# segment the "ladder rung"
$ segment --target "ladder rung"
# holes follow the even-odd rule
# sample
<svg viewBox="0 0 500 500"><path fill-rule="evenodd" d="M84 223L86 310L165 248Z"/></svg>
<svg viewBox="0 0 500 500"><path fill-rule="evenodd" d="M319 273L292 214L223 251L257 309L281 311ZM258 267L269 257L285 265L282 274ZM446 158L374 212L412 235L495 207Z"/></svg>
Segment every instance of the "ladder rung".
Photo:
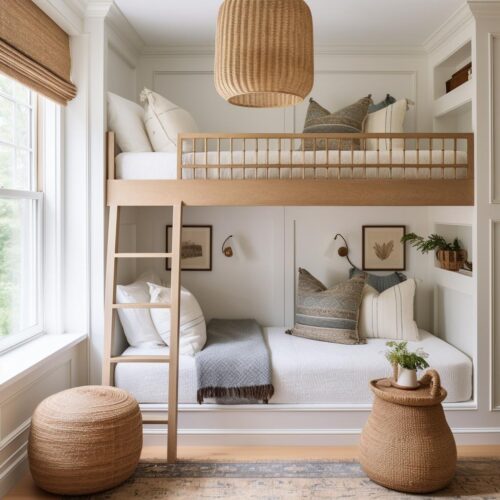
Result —
<svg viewBox="0 0 500 500"><path fill-rule="evenodd" d="M119 303L121 304L116 303L111 305L113 309L168 309L171 307L169 304L161 303Z"/></svg>
<svg viewBox="0 0 500 500"><path fill-rule="evenodd" d="M168 420L164 419L143 419L142 421L143 425L146 424L168 424Z"/></svg>
<svg viewBox="0 0 500 500"><path fill-rule="evenodd" d="M114 256L116 258L172 258L172 253L115 253Z"/></svg>
<svg viewBox="0 0 500 500"><path fill-rule="evenodd" d="M151 363L169 363L170 359L169 355L126 355L124 356L117 356L111 358L111 363L119 363L123 362L128 363L144 363L142 362Z"/></svg>

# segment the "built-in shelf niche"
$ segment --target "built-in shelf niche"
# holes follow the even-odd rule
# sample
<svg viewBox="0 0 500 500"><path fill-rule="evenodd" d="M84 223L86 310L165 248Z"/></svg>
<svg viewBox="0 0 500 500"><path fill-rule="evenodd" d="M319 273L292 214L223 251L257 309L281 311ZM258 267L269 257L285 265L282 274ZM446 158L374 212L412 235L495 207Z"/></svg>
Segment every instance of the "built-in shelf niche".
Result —
<svg viewBox="0 0 500 500"><path fill-rule="evenodd" d="M434 68L434 99L436 100L446 95L446 81L450 79L453 73L471 61L471 42L470 40L456 50ZM472 67L472 74L476 68ZM460 87L456 87L458 88L453 90L458 90ZM455 91L451 91L450 94Z"/></svg>
<svg viewBox="0 0 500 500"><path fill-rule="evenodd" d="M473 262L472 225L464 224L440 223L436 223L434 232L439 235L443 236L447 241L451 242L457 237L461 245L468 252L467 260ZM460 276L460 278L455 278L455 284L459 284L463 278L465 284L471 277L452 271L448 271L440 268L439 263L435 257L435 267L442 271L446 276L449 272L450 274Z"/></svg>

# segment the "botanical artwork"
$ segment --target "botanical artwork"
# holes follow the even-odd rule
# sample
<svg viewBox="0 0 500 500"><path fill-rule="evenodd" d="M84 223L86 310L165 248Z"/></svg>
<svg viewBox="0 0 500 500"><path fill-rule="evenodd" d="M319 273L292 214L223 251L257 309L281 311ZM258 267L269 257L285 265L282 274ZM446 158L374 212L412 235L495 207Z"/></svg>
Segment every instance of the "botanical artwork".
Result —
<svg viewBox="0 0 500 500"><path fill-rule="evenodd" d="M181 270L211 270L212 264L212 226L183 226L181 236ZM167 228L166 240L167 252L172 252L172 226L168 225ZM167 270L171 270L171 259L167 259Z"/></svg>
<svg viewBox="0 0 500 500"><path fill-rule="evenodd" d="M401 239L405 234L405 226L363 226L363 270L405 270L405 245L401 243Z"/></svg>

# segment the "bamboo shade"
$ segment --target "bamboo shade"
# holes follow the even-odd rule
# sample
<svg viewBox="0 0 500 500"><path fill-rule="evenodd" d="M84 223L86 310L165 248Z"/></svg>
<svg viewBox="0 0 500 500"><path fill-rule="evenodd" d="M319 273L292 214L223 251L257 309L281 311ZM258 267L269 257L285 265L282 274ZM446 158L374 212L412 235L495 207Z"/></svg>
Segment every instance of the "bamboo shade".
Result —
<svg viewBox="0 0 500 500"><path fill-rule="evenodd" d="M314 75L313 50L313 29L310 9L303 0L225 0L220 9L217 23L215 65L215 86L219 94L231 104L249 107L284 107L300 103L312 88Z"/></svg>
<svg viewBox="0 0 500 500"><path fill-rule="evenodd" d="M76 88L70 80L70 69L71 65L68 35L48 16L30 0L0 0L0 71L14 78L38 92L64 105L76 95Z"/></svg>

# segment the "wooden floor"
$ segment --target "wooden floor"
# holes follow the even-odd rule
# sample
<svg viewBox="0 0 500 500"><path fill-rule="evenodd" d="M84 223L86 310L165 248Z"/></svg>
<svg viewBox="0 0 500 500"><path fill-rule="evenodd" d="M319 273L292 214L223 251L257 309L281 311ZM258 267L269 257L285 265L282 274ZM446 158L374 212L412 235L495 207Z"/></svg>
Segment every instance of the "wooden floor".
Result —
<svg viewBox="0 0 500 500"><path fill-rule="evenodd" d="M335 460L357 459L357 447L250 447L179 447L179 460L185 459L205 461L223 461L280 460L312 460L316 459ZM26 473L20 482L6 495L5 499L27 500L32 499L52 499L60 497L43 492L35 486L29 473ZM500 446L458 446L459 457L500 457ZM161 447L144 447L141 457L144 460L166 460L165 448Z"/></svg>

